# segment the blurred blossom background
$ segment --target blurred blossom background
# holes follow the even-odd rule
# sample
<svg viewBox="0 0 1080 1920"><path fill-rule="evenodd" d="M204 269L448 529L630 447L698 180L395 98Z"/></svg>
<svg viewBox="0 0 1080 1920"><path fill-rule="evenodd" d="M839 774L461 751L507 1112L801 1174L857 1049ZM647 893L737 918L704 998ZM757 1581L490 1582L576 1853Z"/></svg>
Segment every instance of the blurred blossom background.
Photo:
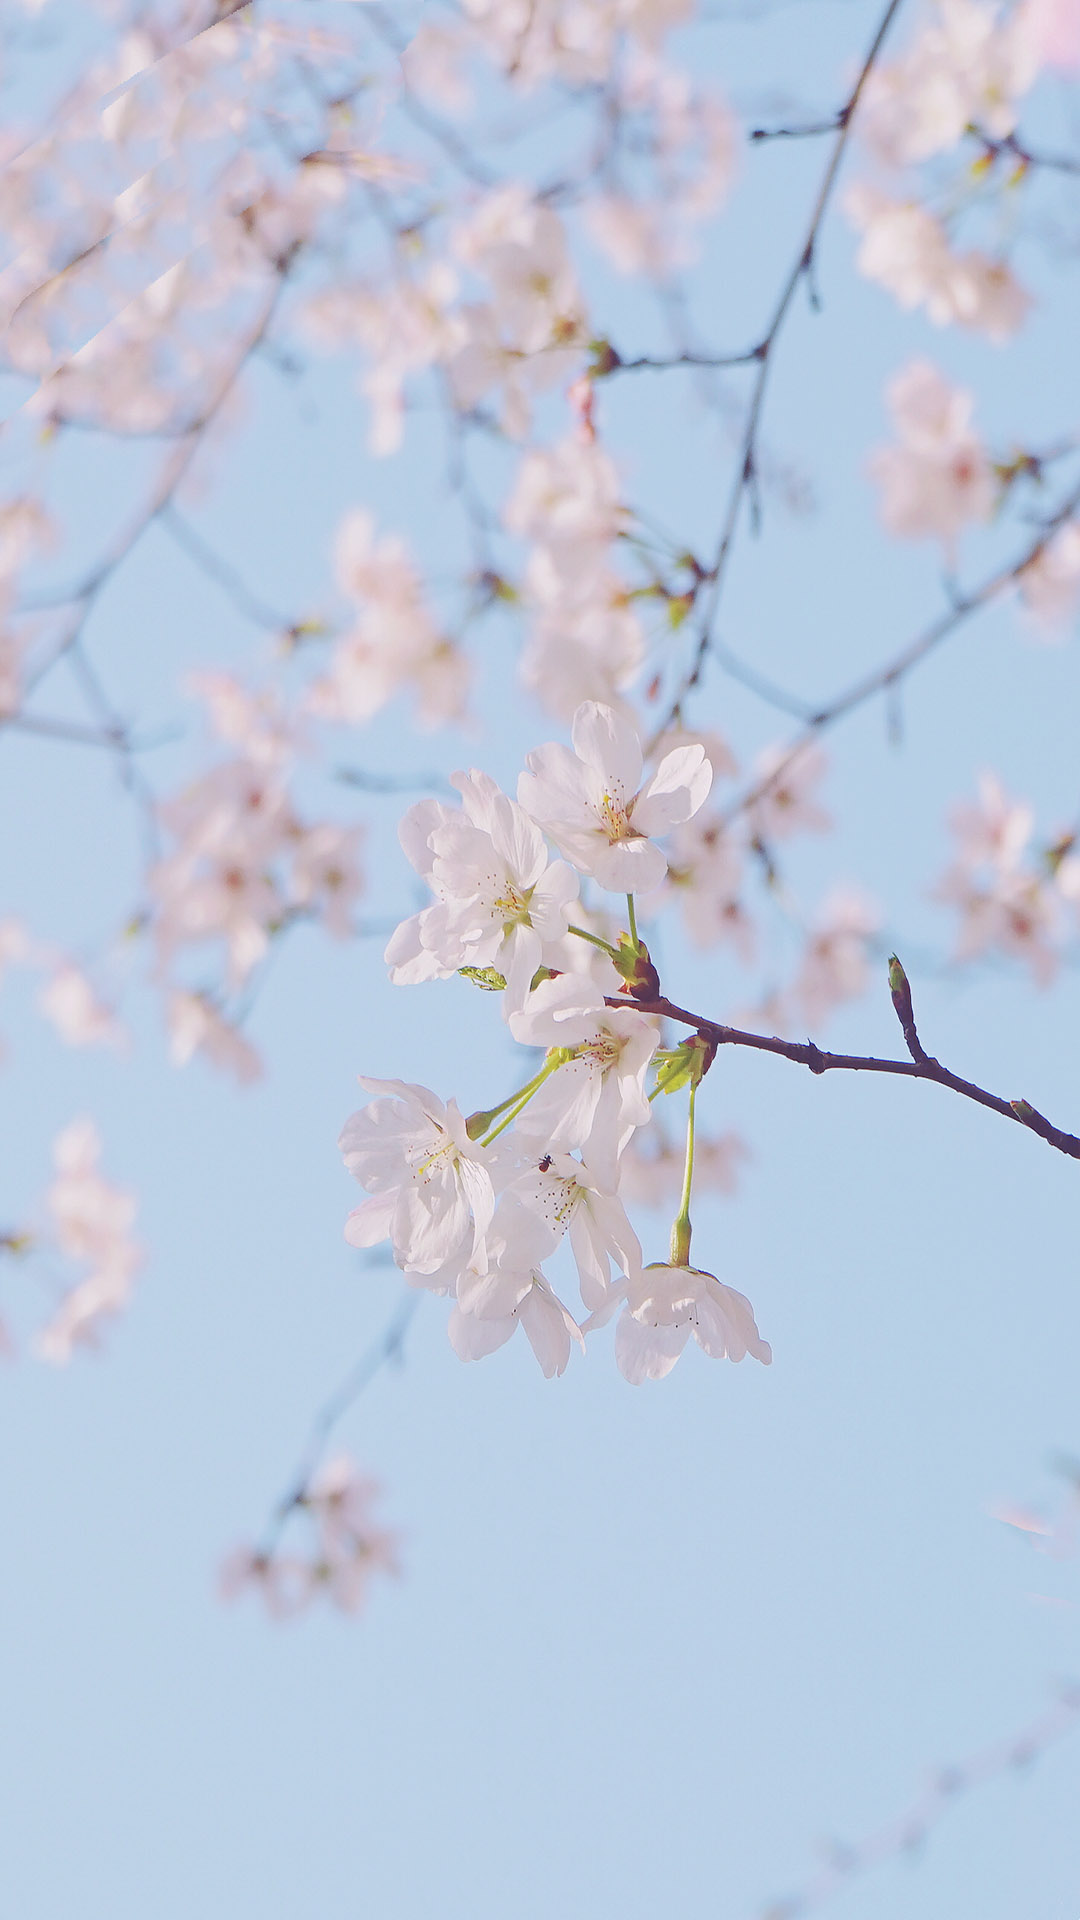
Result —
<svg viewBox="0 0 1080 1920"><path fill-rule="evenodd" d="M695 1203L695 1254L752 1300L773 1366L713 1367L692 1347L669 1380L631 1389L614 1369L609 1331L548 1382L522 1341L464 1368L446 1342L446 1303L422 1294L406 1321L395 1268L344 1244L343 1217L359 1197L335 1145L364 1075L419 1081L470 1110L502 1100L521 1075L492 999L463 980L394 989L381 956L390 930L421 901L395 832L403 807L475 764L512 792L526 751L567 731L520 681L521 610L494 592L475 619L456 582L479 564L436 380L409 389L401 444L364 391L356 327L304 321L302 275L292 319L251 359L176 499L102 588L85 630L102 687L139 737L138 778L174 797L208 760L201 672L297 691L330 671L318 628L342 617L334 540L402 535L443 626L459 623L470 682L460 710L419 673L443 724L420 731L410 693L364 717L332 709L292 777L304 818L362 830L356 939L300 922L257 968L228 1077L162 1025L160 988L131 918L145 847L122 756L69 739L0 729L0 913L100 983L104 1011L89 1012L54 957L30 966L14 935L0 997L0 1235L57 1179L52 1142L67 1127L64 1165L104 1177L120 1313L62 1366L36 1360L32 1336L58 1291L48 1262L5 1260L0 1309L16 1353L2 1367L4 1901L17 1920L355 1916L784 1918L813 1880L849 1920L1071 1915L1080 1896L1080 1736L1023 1761L1023 1740L1080 1677L1080 1590L1069 1528L1080 1436L1075 1166L1034 1137L931 1086L829 1074L729 1048L700 1091L709 1188ZM690 907L660 919L651 945L671 997L704 1013L871 1055L898 1053L886 959L903 957L927 1048L963 1075L1080 1127L1080 1003L1073 899L1065 882L1047 934L970 895L988 820L1020 849L1010 870L1072 857L1080 671L1067 580L1049 624L1008 594L961 628L886 700L867 701L821 739L788 837L763 815L739 875L750 926L707 945ZM716 789L735 796L799 726L723 667L723 649L813 711L929 625L954 582L976 581L1025 542L1023 499L1006 540L977 451L961 524L906 525L903 372L923 362L971 396L978 443L1002 463L1075 432L1077 180L1048 175L976 212L1032 300L1019 328L952 325L856 264L877 159L856 140L819 244L816 310L800 292L771 367L761 450L763 530L735 547L710 664L686 722L721 737L737 766ZM682 274L696 329L718 350L757 341L802 241L826 151L810 138L748 143L748 129L829 120L849 90L881 11L856 0L708 7L671 33L670 58L723 96L730 119L711 128L718 192ZM597 378L589 402L628 495L686 550L711 552L737 458L748 370ZM15 368L4 375L3 497L34 480L63 539L33 565L79 582L147 487L155 445L50 429ZM297 1556L369 1528L375 1563L327 1602L285 1579L273 1619L242 1560L294 1483L318 1410L388 1332L391 1351L335 1427L311 1499L288 1520ZM571 207L565 221L592 326L624 356L671 351L670 318L610 206L607 254ZM34 126L116 22L57 4L6 11L5 123ZM507 92L495 116L511 171L556 176L570 134ZM1022 124L1038 147L1080 153L1075 77L1063 66L1036 84ZM531 400L538 445L572 435L581 355ZM521 454L492 431L469 448L471 486L504 500ZM645 1164L635 1216L647 1259L664 1259L672 1194ZM660 637L630 694L649 725L648 679L685 665L691 637L661 609ZM49 684L49 716L82 727L86 694L74 674ZM880 1866L844 1875L844 1850L898 1821ZM902 1823L948 1768L941 1821ZM1003 1763L964 1793L963 1764L1004 1743ZM269 9L327 31L345 6ZM380 181L356 253L380 248ZM418 159L424 128L411 122L394 150ZM281 620L253 618L232 574ZM500 549L522 564L527 527ZM897 57L923 15L897 24Z"/></svg>

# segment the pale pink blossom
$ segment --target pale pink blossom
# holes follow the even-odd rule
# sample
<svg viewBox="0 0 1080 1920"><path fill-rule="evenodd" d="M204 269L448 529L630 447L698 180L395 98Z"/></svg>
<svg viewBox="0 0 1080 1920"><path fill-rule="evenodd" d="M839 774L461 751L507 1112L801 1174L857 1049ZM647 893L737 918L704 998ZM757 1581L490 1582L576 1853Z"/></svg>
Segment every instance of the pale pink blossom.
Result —
<svg viewBox="0 0 1080 1920"><path fill-rule="evenodd" d="M672 1142L655 1113L651 1126L634 1133L619 1162L620 1191L629 1201L658 1210L678 1201L683 1181L685 1156L684 1141ZM694 1157L694 1193L710 1191L731 1195L737 1190L741 1163L750 1156L746 1143L734 1131L712 1138L697 1132Z"/></svg>
<svg viewBox="0 0 1080 1920"><path fill-rule="evenodd" d="M60 1364L68 1361L76 1344L95 1342L102 1318L117 1314L128 1302L143 1252L131 1234L135 1216L135 1196L109 1184L97 1170L102 1144L93 1122L80 1119L63 1130L54 1143L55 1178L46 1196L50 1222L60 1250L67 1259L88 1266L89 1272L65 1294L37 1341L38 1352L47 1360Z"/></svg>
<svg viewBox="0 0 1080 1920"><path fill-rule="evenodd" d="M586 701L575 714L572 731L574 753L554 742L530 752L519 782L519 801L577 868L611 892L651 892L663 879L668 865L654 839L692 817L704 803L711 785L712 769L700 744L677 748L665 756L654 774L644 781L642 751L636 729L606 706Z"/></svg>
<svg viewBox="0 0 1080 1920"><path fill-rule="evenodd" d="M861 182L849 189L845 204L850 217L863 236L857 257L858 270L890 291L904 308L924 307L935 325L957 323L982 331L999 344L1010 337L1021 327L1033 302L1005 262L979 250L953 251L944 225L917 201L899 201Z"/></svg>
<svg viewBox="0 0 1080 1920"><path fill-rule="evenodd" d="M819 833L829 830L833 820L817 799L815 792L828 772L828 761L821 749L812 744L793 749L777 746L765 748L754 763L759 790L747 812L752 833L766 844L806 832Z"/></svg>
<svg viewBox="0 0 1080 1920"><path fill-rule="evenodd" d="M787 995L797 1019L812 1028L823 1022L835 1007L864 993L869 979L868 943L881 922L876 905L852 888L834 888L825 901L814 926L808 935L797 973Z"/></svg>
<svg viewBox="0 0 1080 1920"><path fill-rule="evenodd" d="M1080 595L1080 522L1070 521L1058 529L1043 548L1038 557L1021 571L1018 582L1020 594L1025 607L1037 622L1048 628L1061 627L1074 617Z"/></svg>
<svg viewBox="0 0 1080 1920"><path fill-rule="evenodd" d="M113 1011L103 1001L86 975L71 962L61 962L38 993L38 1005L61 1038L70 1046L122 1046L126 1039L125 1030Z"/></svg>
<svg viewBox="0 0 1080 1920"><path fill-rule="evenodd" d="M371 1512L381 1490L376 1482L359 1474L350 1457L340 1453L314 1474L305 1491L292 1502L287 1519L294 1535L305 1522L309 1543L306 1551L241 1547L228 1556L219 1573L219 1590L223 1599L232 1600L252 1587L260 1592L272 1618L291 1618L322 1596L344 1612L355 1614L364 1607L374 1575L399 1573L397 1535L376 1524Z"/></svg>
<svg viewBox="0 0 1080 1920"><path fill-rule="evenodd" d="M882 519L890 532L902 538L937 537L950 550L964 527L989 519L998 494L992 464L971 423L973 400L969 392L950 386L929 362L919 360L908 365L888 384L887 397L899 444L878 449L871 458L870 471L880 487Z"/></svg>
<svg viewBox="0 0 1080 1920"><path fill-rule="evenodd" d="M372 516L364 510L354 510L344 520L337 541L337 570L342 587L357 603L354 625L334 646L326 673L313 683L309 696L310 711L324 720L355 724L372 718L398 691L409 690L416 701L419 725L433 727L459 717L464 707L467 676L465 661L455 643L440 631L425 603L421 583L403 541L395 536L376 537Z"/></svg>
<svg viewBox="0 0 1080 1920"><path fill-rule="evenodd" d="M981 0L938 0L929 21L899 60L880 63L871 75L864 96L862 117L870 139L887 163L905 166L954 147L972 124L1000 139L1015 129L1019 101L1032 85L1039 67L1039 50L1023 6L1010 12Z"/></svg>
<svg viewBox="0 0 1080 1920"><path fill-rule="evenodd" d="M364 884L358 857L362 829L325 822L311 827L297 827L293 838L290 874L291 903L314 914L332 937L343 940L351 937L355 930L353 908Z"/></svg>
<svg viewBox="0 0 1080 1920"><path fill-rule="evenodd" d="M232 1074L241 1085L250 1084L262 1075L262 1062L256 1049L237 1028L227 1020L207 994L177 990L168 999L167 1018L170 1040L170 1057L177 1066L185 1065L198 1053L204 1053L214 1065Z"/></svg>
<svg viewBox="0 0 1080 1920"><path fill-rule="evenodd" d="M935 887L935 897L959 910L956 956L962 961L996 950L1026 962L1038 983L1046 986L1058 968L1063 898L1069 897L1074 864L1065 859L1056 875L1049 867L1032 863L1030 845L1035 816L1029 803L1012 801L993 774L980 775L978 803L957 806L950 820L957 843L956 856Z"/></svg>

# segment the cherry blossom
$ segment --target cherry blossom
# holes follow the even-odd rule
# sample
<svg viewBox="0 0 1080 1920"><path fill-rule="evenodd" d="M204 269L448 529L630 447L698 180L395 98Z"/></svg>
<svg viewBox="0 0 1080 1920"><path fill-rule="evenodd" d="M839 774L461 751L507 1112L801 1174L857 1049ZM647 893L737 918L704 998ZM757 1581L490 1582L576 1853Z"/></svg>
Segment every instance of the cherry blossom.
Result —
<svg viewBox="0 0 1080 1920"><path fill-rule="evenodd" d="M650 1115L644 1088L646 1074L660 1040L654 1023L632 1008L607 1007L600 991L583 976L565 975L541 983L530 995L522 1011L510 1014L509 1023L513 1037L524 1045L551 1047L553 1070L514 1122L519 1135L559 1150L580 1148L587 1163L607 1192L617 1187L617 1160L636 1127L647 1125Z"/></svg>
<svg viewBox="0 0 1080 1920"><path fill-rule="evenodd" d="M470 1295L473 1304L468 1312L459 1304L452 1309L448 1328L451 1344L461 1360L477 1360L499 1349L521 1325L546 1378L564 1373L574 1343L584 1348L583 1336L569 1311L555 1295L540 1269L498 1266L486 1275L484 1286Z"/></svg>
<svg viewBox="0 0 1080 1920"><path fill-rule="evenodd" d="M1069 899L1074 879L1074 863L1064 859L1057 868L1034 865L1030 859L1034 814L1029 803L1013 802L992 773L980 776L978 803L958 806L951 817L958 853L937 884L936 897L958 910L960 917L956 946L957 957L966 960L995 949L1026 962L1039 984L1046 985L1057 971L1064 899Z"/></svg>
<svg viewBox="0 0 1080 1920"><path fill-rule="evenodd" d="M1009 14L983 0L938 0L930 21L901 59L878 67L870 79L864 105L870 137L885 160L896 166L922 160L955 146L970 125L978 126L997 138L1009 135L1016 125L1018 100L1030 89L1038 70L1037 42L1023 6Z"/></svg>
<svg viewBox="0 0 1080 1920"><path fill-rule="evenodd" d="M1019 578L1019 588L1024 605L1037 622L1049 628L1060 627L1074 616L1080 595L1080 524L1072 520L1057 531L1032 563L1023 569Z"/></svg>
<svg viewBox="0 0 1080 1920"><path fill-rule="evenodd" d="M847 211L864 236L857 257L858 268L866 277L883 285L908 309L924 306L935 325L957 323L982 331L999 344L1012 336L1022 325L1033 302L1014 277L1007 263L976 249L954 252L944 225L917 201L899 201L860 182L846 196Z"/></svg>
<svg viewBox="0 0 1080 1920"><path fill-rule="evenodd" d="M566 937L570 909L577 896L578 880L565 862L552 860L542 835L520 806L501 793L492 779L475 769L451 777L463 800L458 813L433 800L419 802L403 817L399 832L406 854L436 895L436 904L398 926L385 953L396 985L447 976L466 964L496 970L506 978L508 1009L521 1006L538 967L548 958L551 944Z"/></svg>
<svg viewBox="0 0 1080 1920"><path fill-rule="evenodd" d="M951 387L929 362L917 360L901 371L890 383L886 394L900 444L878 449L871 459L871 472L881 489L881 515L889 531L903 538L938 537L949 550L964 527L990 518L997 492L992 465L970 422L974 403L969 392Z"/></svg>
<svg viewBox="0 0 1080 1920"><path fill-rule="evenodd" d="M361 1077L360 1084L377 1097L348 1120L338 1142L347 1167L371 1196L349 1216L345 1237L356 1247L369 1247L389 1236L395 1259L406 1273L428 1276L467 1262L486 1231L494 1211L494 1192L483 1149L471 1141L456 1102L444 1104L425 1087L399 1081Z"/></svg>
<svg viewBox="0 0 1080 1920"><path fill-rule="evenodd" d="M832 825L831 817L816 799L814 791L825 777L829 763L821 749L811 744L792 751L778 746L766 748L756 759L757 790L748 811L749 822L755 835L765 843L786 839L797 833L827 831Z"/></svg>
<svg viewBox="0 0 1080 1920"><path fill-rule="evenodd" d="M664 1377L673 1368L691 1336L709 1357L739 1361L748 1353L766 1365L772 1361L771 1347L760 1338L749 1300L708 1273L688 1266L654 1263L629 1282L625 1307L616 1328L616 1361L624 1377L632 1384Z"/></svg>
<svg viewBox="0 0 1080 1920"><path fill-rule="evenodd" d="M625 1277L638 1270L641 1263L641 1246L618 1197L601 1189L589 1168L566 1152L545 1152L536 1166L519 1175L500 1197L489 1240L492 1247L501 1239L506 1248L539 1262L553 1252L567 1233L577 1268L583 1302L590 1311L598 1309L610 1295L612 1262ZM471 1308L464 1285L457 1296L463 1308Z"/></svg>
<svg viewBox="0 0 1080 1920"><path fill-rule="evenodd" d="M642 785L643 761L637 731L610 708L587 701L576 712L572 728L573 752L554 742L531 752L519 781L519 801L577 867L611 892L649 892L663 881L667 863L650 836L661 836L693 816L707 799L713 771L700 744L678 748L666 755L653 775Z"/></svg>
<svg viewBox="0 0 1080 1920"><path fill-rule="evenodd" d="M131 1233L136 1211L134 1196L109 1184L97 1170L102 1145L95 1124L84 1119L72 1123L59 1134L53 1146L56 1176L46 1195L49 1218L60 1250L66 1258L90 1269L65 1295L37 1339L40 1356L59 1365L68 1360L77 1344L94 1344L103 1318L118 1314L128 1303L143 1253Z"/></svg>
<svg viewBox="0 0 1080 1920"><path fill-rule="evenodd" d="M91 982L81 970L70 962L62 962L38 994L39 1007L65 1042L73 1046L117 1046L123 1044L126 1037L123 1027L109 1007L99 998Z"/></svg>
<svg viewBox="0 0 1080 1920"><path fill-rule="evenodd" d="M309 709L321 719L352 723L367 721L401 689L409 689L417 700L419 725L431 728L458 717L464 708L467 675L464 660L454 642L440 631L424 601L422 588L403 541L395 535L377 538L372 516L363 509L346 516L338 535L336 553L338 577L345 592L356 602L355 625L335 643L327 671L310 688Z"/></svg>
<svg viewBox="0 0 1080 1920"><path fill-rule="evenodd" d="M205 1053L214 1064L232 1074L241 1085L251 1084L261 1076L263 1069L259 1053L237 1028L229 1023L207 994L176 990L169 996L167 1017L170 1037L170 1056L177 1066L185 1065L197 1053Z"/></svg>
<svg viewBox="0 0 1080 1920"><path fill-rule="evenodd" d="M306 1522L311 1545L305 1551L242 1547L229 1556L220 1570L219 1587L223 1598L232 1600L251 1587L260 1593L272 1618L292 1618L321 1596L345 1613L356 1614L366 1605L372 1580L377 1574L399 1574L398 1535L376 1524L371 1513L381 1491L377 1482L360 1474L348 1454L337 1454L316 1471L302 1493L293 1497L286 1522Z"/></svg>

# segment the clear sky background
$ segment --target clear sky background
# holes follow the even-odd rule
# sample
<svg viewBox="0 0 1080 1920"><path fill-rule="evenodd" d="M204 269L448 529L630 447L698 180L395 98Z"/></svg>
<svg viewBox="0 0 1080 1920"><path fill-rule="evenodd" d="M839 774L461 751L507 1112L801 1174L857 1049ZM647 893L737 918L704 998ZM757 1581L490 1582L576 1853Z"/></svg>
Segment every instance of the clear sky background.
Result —
<svg viewBox="0 0 1080 1920"><path fill-rule="evenodd" d="M361 1267L340 1234L354 1191L334 1147L361 1072L422 1080L471 1109L503 1094L512 1054L489 1001L460 982L406 993L388 987L377 939L342 948L300 931L274 966L251 1020L269 1072L257 1089L238 1093L202 1066L169 1070L149 992L134 979L130 1057L65 1052L34 1015L29 987L5 984L0 1203L6 1215L46 1183L51 1135L83 1110L99 1117L111 1176L138 1189L149 1260L133 1306L102 1351L55 1373L25 1357L0 1378L0 1806L4 1808L0 1920L656 1920L747 1920L807 1878L829 1836L855 1841L909 1804L934 1769L1027 1725L1080 1666L1076 1566L1042 1559L985 1511L998 1498L1056 1502L1051 1455L1080 1448L1077 1168L1034 1138L931 1087L826 1077L746 1053L720 1059L701 1099L708 1129L738 1129L754 1151L738 1199L698 1204L695 1250L754 1303L773 1367L715 1365L692 1350L664 1384L633 1390L616 1374L608 1335L548 1384L522 1342L465 1369L446 1345L444 1304L422 1299L400 1368L385 1368L343 1426L342 1440L384 1484L384 1517L403 1532L403 1578L378 1585L362 1620L315 1612L285 1628L215 1597L216 1566L286 1486L316 1407L394 1311L400 1280ZM842 831L798 851L791 877L810 905L838 877L874 893L913 978L925 1041L959 1071L1080 1126L1080 988L1072 972L1042 995L1009 968L943 972L950 926L927 892L945 857L944 812L988 764L1038 805L1047 833L1076 815L1079 675L1075 642L1040 646L1006 608L959 634L908 687L899 750L871 707L835 735L827 797ZM823 250L824 314L797 314L775 368L769 445L812 477L816 512L795 520L771 509L765 540L740 550L723 631L732 646L809 697L825 696L914 632L940 605L934 555L882 539L865 475L866 449L885 432L881 386L903 359L924 351L975 386L988 432L1048 440L1077 420L1076 277L1031 245L1018 264L1053 299L1009 351L937 333L852 276L852 236L834 214ZM454 553L459 524L434 479L438 426L421 418L401 458L373 464L350 367L316 358L300 383L253 368L245 428L214 456L190 514L274 601L303 613L326 597L329 536L344 507L363 501L435 552ZM919 1857L892 1862L836 1899L844 1920L1076 1920L1080 1907L1080 1736L959 1802ZM60 944L98 940L125 910L138 857L132 816L105 757L7 736L0 745L0 905ZM143 543L94 616L95 654L119 703L150 729L176 715L175 674L207 662L257 669L267 644L157 531ZM701 275L703 326L723 346L753 338L794 248L823 154L792 146L749 154ZM835 107L877 10L854 0L724 23L698 44L747 116ZM727 453L688 389L669 381L604 389L603 427L669 522L702 536L719 515ZM418 740L397 711L335 747L374 774L481 764L510 786L526 747L551 734L514 692L512 628L481 631L476 731ZM339 791L336 806L368 824L371 918L411 910L410 878L392 834L399 803ZM679 1000L724 1017L745 989L725 957L689 958L667 928L664 979ZM697 711L751 753L787 726L714 672ZM885 977L824 1036L863 1052L897 1049ZM86 547L126 483L107 461L65 481ZM630 347L648 318L621 287L596 285ZM151 771L165 791L189 762L185 742L163 745ZM666 1223L641 1216L647 1258L663 1252Z"/></svg>

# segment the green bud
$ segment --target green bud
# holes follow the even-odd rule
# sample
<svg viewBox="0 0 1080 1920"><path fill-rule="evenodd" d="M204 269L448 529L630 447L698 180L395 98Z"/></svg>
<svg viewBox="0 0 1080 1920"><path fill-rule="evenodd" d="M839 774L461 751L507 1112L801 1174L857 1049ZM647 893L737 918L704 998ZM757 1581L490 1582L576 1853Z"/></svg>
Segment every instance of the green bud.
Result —
<svg viewBox="0 0 1080 1920"><path fill-rule="evenodd" d="M715 1046L703 1035L694 1033L673 1049L659 1052L657 1056L657 1089L667 1095L687 1086L698 1086L710 1066L715 1055Z"/></svg>
<svg viewBox="0 0 1080 1920"><path fill-rule="evenodd" d="M625 983L626 991L633 997L640 1000L651 1000L657 998L661 991L659 977L644 943L633 941L628 933L624 932L619 935L619 949L613 957L613 964Z"/></svg>
<svg viewBox="0 0 1080 1920"><path fill-rule="evenodd" d="M607 339L597 339L590 342L590 350L591 358L588 370L591 377L600 378L611 374L622 364L620 356Z"/></svg>
<svg viewBox="0 0 1080 1920"><path fill-rule="evenodd" d="M507 984L505 977L493 967L481 968L470 966L465 966L458 969L459 975L470 980L473 984L486 991L503 991Z"/></svg>

